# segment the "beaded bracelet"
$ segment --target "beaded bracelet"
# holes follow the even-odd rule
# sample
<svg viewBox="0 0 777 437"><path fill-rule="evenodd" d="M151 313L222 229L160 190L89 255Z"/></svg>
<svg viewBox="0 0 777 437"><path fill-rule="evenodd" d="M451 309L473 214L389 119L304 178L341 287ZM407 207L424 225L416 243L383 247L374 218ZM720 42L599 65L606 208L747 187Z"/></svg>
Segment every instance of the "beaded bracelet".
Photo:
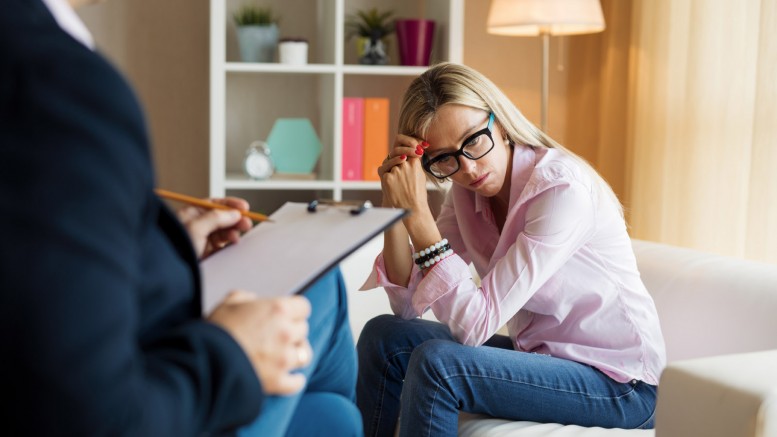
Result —
<svg viewBox="0 0 777 437"><path fill-rule="evenodd" d="M415 261L422 257L430 254L433 252L439 253L442 246L449 244L447 238L445 238L438 242L433 244L427 248L413 254L413 260Z"/></svg>
<svg viewBox="0 0 777 437"><path fill-rule="evenodd" d="M451 248L450 244L445 244L440 247L435 249L424 255L416 259L415 260L415 264L420 265L433 258L445 252Z"/></svg>
<svg viewBox="0 0 777 437"><path fill-rule="evenodd" d="M430 268L444 259L454 254L454 251L449 248L447 250L441 253L426 261L419 266L422 270Z"/></svg>
<svg viewBox="0 0 777 437"><path fill-rule="evenodd" d="M426 269L445 258L453 254L453 251L448 243L448 239L444 239L434 244L425 249L413 254L413 261L422 269Z"/></svg>

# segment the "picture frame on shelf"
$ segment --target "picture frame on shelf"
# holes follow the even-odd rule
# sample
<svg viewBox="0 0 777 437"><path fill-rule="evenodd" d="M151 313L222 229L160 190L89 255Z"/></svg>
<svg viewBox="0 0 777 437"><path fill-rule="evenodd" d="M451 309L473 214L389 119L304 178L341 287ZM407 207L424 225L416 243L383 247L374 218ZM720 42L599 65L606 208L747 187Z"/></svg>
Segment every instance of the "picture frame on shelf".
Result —
<svg viewBox="0 0 777 437"><path fill-rule="evenodd" d="M276 174L295 175L305 175L314 174L314 169L321 155L323 146L310 120L306 118L279 118L275 122L268 136L267 141L272 158Z"/></svg>

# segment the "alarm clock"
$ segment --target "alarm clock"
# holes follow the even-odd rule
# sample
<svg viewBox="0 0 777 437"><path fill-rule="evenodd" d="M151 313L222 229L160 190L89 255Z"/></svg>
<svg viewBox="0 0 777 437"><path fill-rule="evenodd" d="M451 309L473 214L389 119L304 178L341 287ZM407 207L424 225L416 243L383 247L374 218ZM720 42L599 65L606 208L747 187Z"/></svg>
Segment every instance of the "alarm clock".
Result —
<svg viewBox="0 0 777 437"><path fill-rule="evenodd" d="M244 169L249 178L261 180L269 178L274 173L274 167L270 155L270 150L266 142L260 141L253 141L248 148L244 161Z"/></svg>

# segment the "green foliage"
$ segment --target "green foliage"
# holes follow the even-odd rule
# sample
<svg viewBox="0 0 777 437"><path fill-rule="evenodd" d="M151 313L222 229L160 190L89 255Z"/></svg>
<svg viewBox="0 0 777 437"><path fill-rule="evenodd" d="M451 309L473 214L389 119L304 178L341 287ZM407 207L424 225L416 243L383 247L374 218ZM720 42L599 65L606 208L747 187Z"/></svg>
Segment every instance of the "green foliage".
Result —
<svg viewBox="0 0 777 437"><path fill-rule="evenodd" d="M281 18L273 15L272 8L268 7L261 7L249 4L245 4L233 14L233 18L238 26L255 25L268 25L278 23Z"/></svg>
<svg viewBox="0 0 777 437"><path fill-rule="evenodd" d="M354 14L349 14L346 18L345 26L346 34L346 38L361 37L367 37L375 39L380 39L394 32L395 31L393 16L393 11L379 11L376 7L368 10L359 10Z"/></svg>

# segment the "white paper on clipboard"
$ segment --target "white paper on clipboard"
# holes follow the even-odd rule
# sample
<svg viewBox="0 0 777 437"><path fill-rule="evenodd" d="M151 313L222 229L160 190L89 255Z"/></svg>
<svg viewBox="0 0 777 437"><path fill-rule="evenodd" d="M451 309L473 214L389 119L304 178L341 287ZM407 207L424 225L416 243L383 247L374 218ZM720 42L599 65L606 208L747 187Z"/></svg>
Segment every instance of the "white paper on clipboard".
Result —
<svg viewBox="0 0 777 437"><path fill-rule="evenodd" d="M307 203L288 202L270 216L271 221L260 223L242 237L239 243L227 247L204 260L201 264L203 299L203 310L207 315L231 290L240 289L256 293L263 297L290 295L300 292L354 251L403 217L408 212L401 209L369 208L354 216L347 207L321 206L314 212L309 212Z"/></svg>

